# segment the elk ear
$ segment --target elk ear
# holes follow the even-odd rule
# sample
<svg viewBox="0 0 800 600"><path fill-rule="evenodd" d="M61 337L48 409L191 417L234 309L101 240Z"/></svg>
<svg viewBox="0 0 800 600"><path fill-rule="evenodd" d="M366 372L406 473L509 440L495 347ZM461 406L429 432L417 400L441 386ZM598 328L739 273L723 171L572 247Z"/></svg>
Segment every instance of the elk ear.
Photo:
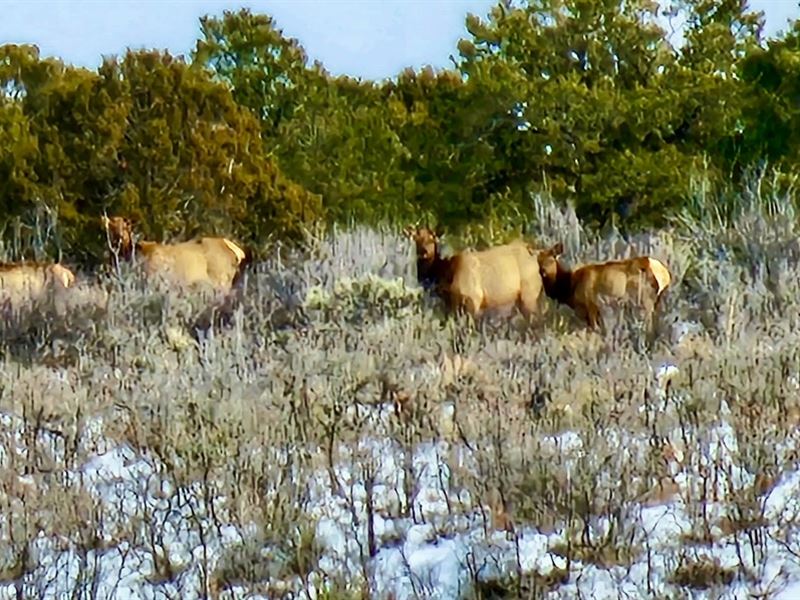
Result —
<svg viewBox="0 0 800 600"><path fill-rule="evenodd" d="M444 230L442 226L443 225L437 225L435 229L434 234L435 238L437 239L441 238L444 234Z"/></svg>
<svg viewBox="0 0 800 600"><path fill-rule="evenodd" d="M543 261L544 261L552 256L552 249L544 249L546 250L541 250L534 255L536 258L541 268Z"/></svg>
<svg viewBox="0 0 800 600"><path fill-rule="evenodd" d="M402 232L404 236L410 239L413 239L416 233L416 227L412 225L408 225L403 228L403 232Z"/></svg>
<svg viewBox="0 0 800 600"><path fill-rule="evenodd" d="M564 249L563 242L560 241L554 245L551 250L552 256L557 257L564 253Z"/></svg>

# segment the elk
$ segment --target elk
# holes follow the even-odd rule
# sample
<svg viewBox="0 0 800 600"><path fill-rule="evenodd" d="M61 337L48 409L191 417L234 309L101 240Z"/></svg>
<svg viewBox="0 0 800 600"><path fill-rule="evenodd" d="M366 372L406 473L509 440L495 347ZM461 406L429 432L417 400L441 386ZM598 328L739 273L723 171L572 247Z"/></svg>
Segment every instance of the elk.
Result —
<svg viewBox="0 0 800 600"><path fill-rule="evenodd" d="M464 310L475 318L490 309L499 309L517 305L526 317L536 312L542 289L542 282L537 261L530 246L521 240L479 251L466 250L449 257L442 257L439 244L440 232L427 228L407 227L403 232L415 242L417 258L417 275L420 285L426 289L434 289L445 301L451 310Z"/></svg>
<svg viewBox="0 0 800 600"><path fill-rule="evenodd" d="M70 269L58 263L32 262L9 262L0 264L0 302L10 307L20 307L24 305L32 305L44 299L48 293L65 290L75 284L75 275Z"/></svg>
<svg viewBox="0 0 800 600"><path fill-rule="evenodd" d="M551 298L572 308L579 317L585 320L590 328L595 329L603 325L599 308L605 303L623 303L636 304L644 309L648 326L652 324L653 315L665 291L671 283L670 271L660 260L647 256L639 256L628 259L583 265L574 269L565 268L558 258L563 252L563 243L559 242L550 248L539 252L537 258L546 295Z"/></svg>
<svg viewBox="0 0 800 600"><path fill-rule="evenodd" d="M181 286L189 286L197 284L208 284L225 295L238 285L248 264L252 263L252 252L227 238L217 237L202 237L189 241L171 244L148 241L139 241L134 244L133 226L130 220L123 217L108 217L104 215L101 219L112 254L112 261L116 259L131 260L135 254L138 260L143 263L144 271L148 278L157 278Z"/></svg>

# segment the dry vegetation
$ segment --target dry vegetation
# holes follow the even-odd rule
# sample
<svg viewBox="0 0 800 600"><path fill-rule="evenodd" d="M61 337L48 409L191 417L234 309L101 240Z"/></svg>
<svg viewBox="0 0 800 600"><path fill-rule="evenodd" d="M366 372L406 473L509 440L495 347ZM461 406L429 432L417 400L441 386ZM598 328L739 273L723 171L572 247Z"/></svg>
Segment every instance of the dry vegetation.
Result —
<svg viewBox="0 0 800 600"><path fill-rule="evenodd" d="M541 219L530 235L544 246L563 238L569 260L585 261L646 252L666 260L676 279L661 308L658 341L646 347L638 325L621 322L606 337L587 332L567 309L548 302L546 316L529 328L520 316L478 324L445 318L437 302L421 295L414 280L412 247L400 234L361 230L331 235L304 257L276 254L250 275L246 297L229 328L196 331L197 301L148 292L132 278L82 284L73 296L27 314L5 316L0 353L0 597L254 597L280 597L292 591L315 598L420 597L461 595L466 598L601 597L625 593L641 597L687 597L703 589L714 595L753 592L767 596L800 574L797 506L774 504L774 489L794 476L800 403L800 266L795 217L777 203L744 194L735 228L721 218L684 219L671 230L631 240L589 237L571 213L537 199ZM459 562L456 572L430 566L447 554ZM673 526L651 528L653 510L672 520Z"/></svg>

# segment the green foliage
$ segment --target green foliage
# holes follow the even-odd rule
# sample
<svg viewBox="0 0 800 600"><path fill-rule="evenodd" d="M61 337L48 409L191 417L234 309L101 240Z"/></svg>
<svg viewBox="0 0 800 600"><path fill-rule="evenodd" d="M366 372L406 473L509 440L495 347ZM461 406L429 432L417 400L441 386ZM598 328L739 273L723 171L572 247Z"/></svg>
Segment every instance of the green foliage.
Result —
<svg viewBox="0 0 800 600"><path fill-rule="evenodd" d="M141 234L152 239L184 239L201 234L229 235L251 242L304 237L306 231L327 224L436 222L482 244L515 235L538 217L532 197L541 192L573 205L581 218L595 227L610 223L627 230L666 223L680 215L699 212L693 182L703 180L717 198L731 197L725 190L759 166L759 177L792 198L799 154L800 23L781 37L762 44L763 17L738 0L675 0L666 7L650 0L501 0L485 19L467 15L468 38L460 41L454 69L408 69L380 83L329 74L319 62L311 64L300 42L285 36L271 17L244 9L201 18L201 36L189 63L163 52L139 51L108 59L96 71L74 68L54 59L41 59L35 46L0 46L0 234L3 255L12 257L68 255L81 262L95 262L104 245L96 219L104 211L137 217ZM681 43L663 27L682 23ZM766 165L779 175L764 177Z"/></svg>
<svg viewBox="0 0 800 600"><path fill-rule="evenodd" d="M753 42L757 18L745 13L739 3L687 3L675 9L689 13L690 26L683 54L675 52L656 20L658 5L646 0L625 3L614 1L589 3L578 0L536 0L517 7L503 2L494 8L487 22L471 15L466 22L473 40L461 42L461 70L484 97L495 98L492 120L496 123L488 138L496 156L503 156L493 187L525 188L531 184L548 187L558 198L574 198L579 215L598 224L617 214L632 224L653 223L686 192L685 175L697 170L703 155L713 150L738 116L737 104L729 101L737 88L730 76L738 50ZM714 56L714 69L698 58L707 54ZM744 22L749 28L735 29Z"/></svg>
<svg viewBox="0 0 800 600"><path fill-rule="evenodd" d="M800 96L800 18L793 23L789 32L782 39L770 40L766 49L756 48L746 55L739 65L739 74L749 89L744 98L745 105L741 128L731 142L731 158L735 164L747 167L759 160L764 160L776 166L791 167L800 162L800 106L797 101Z"/></svg>
<svg viewBox="0 0 800 600"><path fill-rule="evenodd" d="M237 12L225 11L222 18L205 17L200 19L203 38L198 41L193 61L208 66L221 78L232 86L234 98L238 103L251 109L259 117L267 138L275 138L283 119L292 119L296 110L302 108L309 86L309 73L320 71L318 66L313 71L306 68L307 58L305 52L296 40L285 38L280 30L276 29L272 17L265 15L254 15L247 8Z"/></svg>
<svg viewBox="0 0 800 600"><path fill-rule="evenodd" d="M205 18L200 21L203 37L196 45L195 61L209 67L232 88L235 99L260 118L264 145L289 177L323 198L332 220L342 222L362 221L375 223L391 217L402 206L397 191L402 189L398 162L402 150L386 118L379 89L371 82L360 82L348 77L332 77L318 63L308 67L305 53L296 40L285 38L271 17L242 10L238 12L225 11L222 18Z"/></svg>
<svg viewBox="0 0 800 600"><path fill-rule="evenodd" d="M403 149L389 123L377 87L370 82L360 82L348 77L331 78L327 76L318 80L318 84L294 119L285 121L280 133L285 141L279 161L287 173L310 190L321 195L333 220L342 223L360 222L376 224L383 221L401 219L411 214L402 196L402 175L400 161Z"/></svg>
<svg viewBox="0 0 800 600"><path fill-rule="evenodd" d="M361 321L366 314L375 317L389 314L394 317L408 316L417 308L421 295L420 288L407 286L403 278L399 277L389 280L370 274L362 279L343 278L338 279L330 292L320 285L307 288L304 306L309 310L320 311L329 317L351 321Z"/></svg>
<svg viewBox="0 0 800 600"><path fill-rule="evenodd" d="M460 75L452 71L436 72L429 67L417 72L407 68L393 81L386 82L383 87L392 127L403 145L402 166L406 176L403 192L404 200L430 221L446 222L455 225L478 218L484 213L486 166L492 162L491 149L480 138L481 120L476 118L479 113Z"/></svg>
<svg viewBox="0 0 800 600"><path fill-rule="evenodd" d="M116 148L122 139L125 116L124 108L117 105L101 90L98 78L88 70L69 67L54 59L40 59L36 47L8 45L0 48L0 81L7 94L0 100L6 115L16 115L17 124L8 130L12 151L17 156L11 186L5 186L0 205L7 207L0 216L0 228L14 227L13 241L20 249L14 254L23 254L24 247L33 248L38 258L60 248L62 241L55 238L57 221L62 221L68 236L79 230L91 212L93 199L109 194L108 184L116 165ZM41 235L46 232L45 239L33 239Z"/></svg>
<svg viewBox="0 0 800 600"><path fill-rule="evenodd" d="M276 230L288 238L300 236L305 226L322 216L320 199L283 177L262 146L258 121L244 108L235 103L229 90L202 68L158 52L129 52L120 60L108 58L96 73L68 67L52 59L40 60L36 48L7 46L0 49L0 81L8 92L0 98L0 127L10 142L4 146L0 160L5 175L0 204L5 209L0 217L0 227L16 226L16 230L42 231L41 222L46 216L48 227L59 221L64 243L76 259L96 258L104 246L97 219L103 211L138 217L142 234L158 239L206 234L230 235L265 240ZM51 248L29 243L45 254L52 254Z"/></svg>
<svg viewBox="0 0 800 600"><path fill-rule="evenodd" d="M36 186L35 164L37 149L37 140L31 131L30 123L19 106L3 100L0 104L0 137L5 141L0 147L0 211L5 217L4 225L22 213L27 203L36 196Z"/></svg>
<svg viewBox="0 0 800 600"><path fill-rule="evenodd" d="M100 69L100 77L118 102L128 104L126 137L119 150L120 160L124 163L125 175L119 198L123 212L144 218L142 232L158 239L168 236L188 237L213 233L265 238L276 228L291 237L300 227L321 216L317 199L283 177L266 154L261 143L258 123L247 110L237 105L227 87L211 80L207 72L197 65L188 65L165 54L151 52L129 53L120 61L107 61Z"/></svg>

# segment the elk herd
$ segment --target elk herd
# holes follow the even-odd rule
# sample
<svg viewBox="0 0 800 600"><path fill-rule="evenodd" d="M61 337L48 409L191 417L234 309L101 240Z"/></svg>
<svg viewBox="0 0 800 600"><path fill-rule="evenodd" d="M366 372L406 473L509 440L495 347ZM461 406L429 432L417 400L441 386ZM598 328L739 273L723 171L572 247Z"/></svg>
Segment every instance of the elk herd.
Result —
<svg viewBox="0 0 800 600"><path fill-rule="evenodd" d="M527 318L538 313L542 295L569 307L592 329L602 327L601 307L609 305L634 305L643 310L648 327L652 325L653 315L671 281L670 272L661 261L648 256L584 265L570 270L559 259L564 250L561 242L550 248L539 248L520 240L482 250L465 250L446 257L442 255L440 241L441 233L426 227L407 227L403 233L415 244L418 284L439 296L450 310L479 317L487 311L517 307ZM133 223L127 218L102 216L100 223L108 245L110 265L117 267L126 262L134 262L147 279L181 287L204 286L225 299L238 288L247 267L254 260L251 250L224 237L202 237L179 243L161 243L135 239ZM0 264L0 306L19 305L34 302L49 291L67 289L75 284L75 275L64 265L57 263L18 262Z"/></svg>
<svg viewBox="0 0 800 600"><path fill-rule="evenodd" d="M601 307L610 305L618 307L637 306L643 311L648 330L652 327L654 313L672 279L668 268L656 258L645 256L585 265L572 269L566 268L558 258L563 252L563 244L559 242L554 247L538 249L521 240L479 251L467 250L446 258L442 256L439 242L440 234L426 227L408 227L403 231L416 245L418 280L423 287L434 290L453 311L464 311L476 318L488 309L503 309L516 304L525 315L536 312L542 291L551 299L568 306L593 329L602 328Z"/></svg>

